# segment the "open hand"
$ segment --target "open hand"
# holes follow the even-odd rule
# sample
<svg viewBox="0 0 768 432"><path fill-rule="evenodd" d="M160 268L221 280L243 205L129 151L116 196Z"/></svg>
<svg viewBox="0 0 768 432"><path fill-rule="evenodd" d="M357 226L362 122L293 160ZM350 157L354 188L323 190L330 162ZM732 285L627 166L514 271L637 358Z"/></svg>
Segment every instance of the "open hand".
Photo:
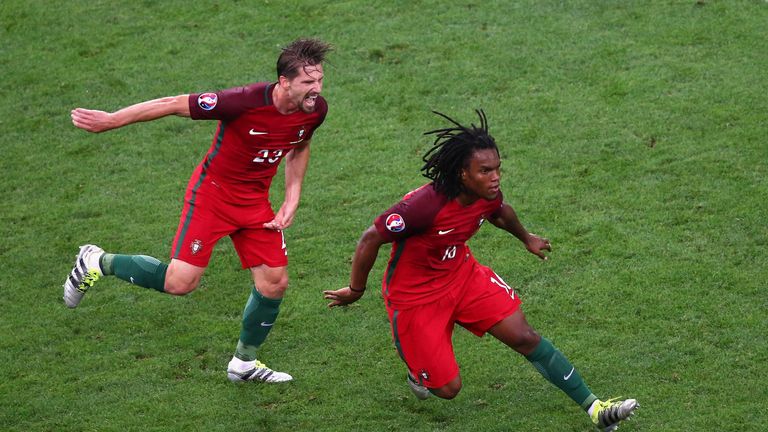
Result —
<svg viewBox="0 0 768 432"><path fill-rule="evenodd" d="M551 252L551 244L549 240L534 234L530 234L527 242L526 243L526 248L532 253L536 255L543 260L547 260L549 258L542 252L545 250Z"/></svg>
<svg viewBox="0 0 768 432"><path fill-rule="evenodd" d="M333 301L327 305L330 308L337 306L342 306L347 305L353 303L363 296L364 291L352 291L349 286L336 290L330 290L324 291L324 298L328 300L332 300Z"/></svg>
<svg viewBox="0 0 768 432"><path fill-rule="evenodd" d="M85 108L77 108L71 111L71 118L74 125L79 128L90 132L97 133L112 129L116 127L112 118L111 114L104 111L84 109Z"/></svg>
<svg viewBox="0 0 768 432"><path fill-rule="evenodd" d="M263 224L263 228L274 230L283 230L287 228L291 225L295 215L295 209L291 211L286 210L286 205L283 205L278 211L275 215L272 221Z"/></svg>

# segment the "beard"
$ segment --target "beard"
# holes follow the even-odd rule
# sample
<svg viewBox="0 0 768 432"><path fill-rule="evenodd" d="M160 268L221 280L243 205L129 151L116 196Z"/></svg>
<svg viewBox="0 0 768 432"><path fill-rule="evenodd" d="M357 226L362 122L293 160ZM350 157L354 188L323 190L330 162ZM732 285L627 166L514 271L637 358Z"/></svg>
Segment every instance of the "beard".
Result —
<svg viewBox="0 0 768 432"><path fill-rule="evenodd" d="M309 94L306 94L301 100L299 104L299 109L303 112L309 114L313 113L315 111L317 102L317 97L320 95L315 95L311 98Z"/></svg>

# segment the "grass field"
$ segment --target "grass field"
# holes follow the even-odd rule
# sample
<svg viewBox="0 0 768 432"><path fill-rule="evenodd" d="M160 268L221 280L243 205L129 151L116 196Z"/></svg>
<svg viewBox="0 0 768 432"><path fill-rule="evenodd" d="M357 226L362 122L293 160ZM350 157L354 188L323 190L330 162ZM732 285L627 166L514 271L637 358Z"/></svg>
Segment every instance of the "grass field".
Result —
<svg viewBox="0 0 768 432"><path fill-rule="evenodd" d="M0 8L1 105L0 186L0 431L338 431L361 430L521 431L590 431L589 419L520 357L491 338L478 339L458 329L454 340L465 386L457 400L417 402L404 384L404 368L391 344L384 306L375 288L351 308L328 311L320 292L345 285L356 240L375 216L424 180L419 174L420 156L432 143L420 133L443 125L431 109L473 122L473 108L483 107L502 150L505 195L529 230L552 239L551 260L541 263L510 236L487 226L470 242L476 256L519 289L529 322L567 354L597 395L636 397L643 407L623 431L763 431L768 429L768 258L768 83L768 2L755 0L561 1L231 1L1 1ZM79 245L92 241L110 251L168 257L187 179L208 148L215 124L170 118L93 136L71 126L69 111L79 106L110 111L146 99L272 80L279 47L299 36L317 36L337 46L325 70L329 117L316 135L300 211L288 233L291 284L277 325L259 354L268 364L297 378L283 386L230 385L223 372L234 349L249 282L228 239L218 245L202 285L188 297L173 298L110 279L100 282L76 310L65 309L60 289ZM387 256L383 250L368 285L376 288Z"/></svg>

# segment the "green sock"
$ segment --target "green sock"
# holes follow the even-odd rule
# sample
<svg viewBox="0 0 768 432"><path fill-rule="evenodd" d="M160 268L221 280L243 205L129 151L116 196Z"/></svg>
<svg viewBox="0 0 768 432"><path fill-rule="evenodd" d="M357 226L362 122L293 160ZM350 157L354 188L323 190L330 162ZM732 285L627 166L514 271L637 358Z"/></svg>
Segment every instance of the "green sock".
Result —
<svg viewBox="0 0 768 432"><path fill-rule="evenodd" d="M145 288L151 288L164 293L164 286L166 273L168 266L155 258L143 255L126 255L110 254L104 253L100 259L100 264L102 271L105 275L114 275L120 279Z"/></svg>
<svg viewBox="0 0 768 432"><path fill-rule="evenodd" d="M252 361L256 359L256 351L266 338L274 323L279 313L279 308L282 298L278 299L271 299L263 296L254 286L248 300L243 313L242 327L235 355L239 359L245 361Z"/></svg>
<svg viewBox="0 0 768 432"><path fill-rule="evenodd" d="M555 348L549 340L542 338L540 343L531 354L525 356L539 372L549 381L560 389L585 410L597 399L591 391L586 385L580 375L560 351Z"/></svg>

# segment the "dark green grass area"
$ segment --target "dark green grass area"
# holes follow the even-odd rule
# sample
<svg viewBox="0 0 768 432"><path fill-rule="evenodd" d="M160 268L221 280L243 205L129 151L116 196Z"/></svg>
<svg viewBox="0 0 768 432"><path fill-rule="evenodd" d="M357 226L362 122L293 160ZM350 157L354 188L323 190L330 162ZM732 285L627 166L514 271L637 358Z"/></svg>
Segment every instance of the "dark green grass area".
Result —
<svg viewBox="0 0 768 432"><path fill-rule="evenodd" d="M477 121L472 110L483 107L502 151L505 195L529 230L553 240L551 259L541 263L513 238L488 225L470 243L476 256L519 290L529 322L566 354L599 397L636 397L643 407L623 431L763 431L768 424L767 263L768 231L768 102L766 33L768 2L755 0L361 2L7 1L0 2L0 131L0 206L0 429L12 431L193 430L205 431L404 430L477 431L587 431L590 421L521 357L489 337L479 339L457 328L454 341L465 387L454 401L416 401L405 384L405 370L391 342L386 314L377 288L389 249L383 248L363 300L345 309L328 311L320 293L346 285L355 242L374 217L422 182L420 158L432 142L421 133L445 125L431 110L445 112L463 122ZM73 128L68 113L76 106L110 111L148 99L272 80L279 48L298 36L317 36L337 46L325 70L329 115L314 140L301 208L287 235L291 283L278 322L259 355L268 365L295 375L295 382L279 386L229 384L223 371L234 350L250 282L227 238L218 245L201 286L188 297L173 298L110 279L100 281L75 311L64 308L60 290L80 244L92 242L114 252L147 254L167 260L188 177L209 147L216 124L170 118L95 135ZM282 170L275 181L273 203L281 203Z"/></svg>

